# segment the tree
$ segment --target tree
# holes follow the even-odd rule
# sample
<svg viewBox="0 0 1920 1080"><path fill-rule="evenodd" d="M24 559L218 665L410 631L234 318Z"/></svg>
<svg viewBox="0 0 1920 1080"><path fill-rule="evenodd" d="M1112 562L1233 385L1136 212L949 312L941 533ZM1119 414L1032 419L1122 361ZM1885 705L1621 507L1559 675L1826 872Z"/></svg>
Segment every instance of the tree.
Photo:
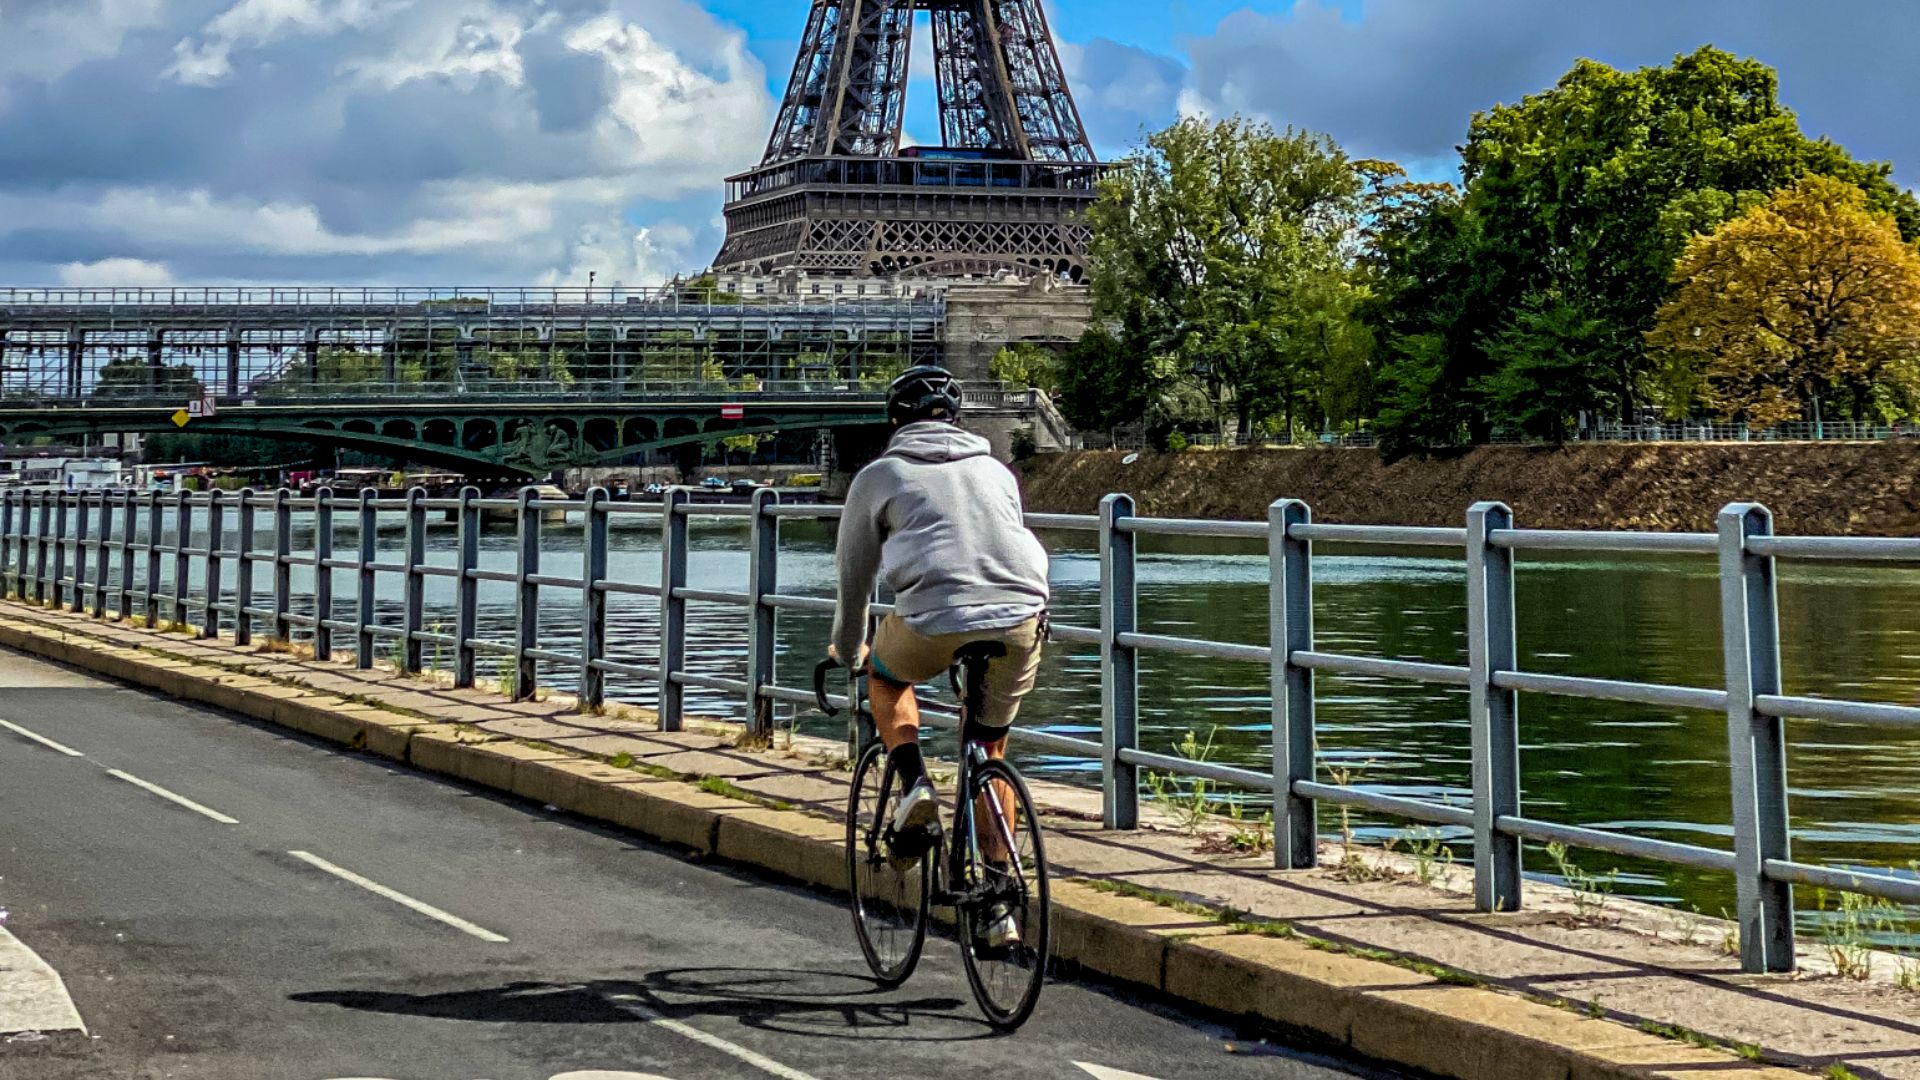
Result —
<svg viewBox="0 0 1920 1080"><path fill-rule="evenodd" d="M1017 342L999 350L991 359L989 369L992 378L1018 390L1035 387L1051 394L1058 390L1060 381L1059 358L1053 350L1030 342Z"/></svg>
<svg viewBox="0 0 1920 1080"><path fill-rule="evenodd" d="M1112 173L1092 211L1095 311L1116 327L1142 368L1168 363L1172 377L1202 392L1218 428L1231 420L1244 438L1259 418L1310 406L1327 337L1328 298L1348 282L1351 245L1358 233L1363 181L1337 145L1323 136L1232 119L1216 123L1191 118L1149 137L1145 147Z"/></svg>
<svg viewBox="0 0 1920 1080"><path fill-rule="evenodd" d="M1495 369L1479 386L1488 408L1498 423L1531 437L1559 444L1567 439L1580 415L1611 406L1617 389L1602 355L1608 344L1607 326L1575 305L1547 297L1539 306L1519 313L1512 326L1494 336L1483 346Z"/></svg>
<svg viewBox="0 0 1920 1080"><path fill-rule="evenodd" d="M1126 347L1104 327L1094 326L1068 348L1059 365L1060 385L1056 401L1064 416L1079 429L1112 433L1115 428L1136 422L1145 415L1156 389L1156 379L1137 362L1137 354Z"/></svg>
<svg viewBox="0 0 1920 1080"><path fill-rule="evenodd" d="M1841 180L1810 176L1709 234L1691 241L1674 269L1675 293L1660 310L1647 344L1663 362L1664 381L1670 389L1669 410L1678 416L1701 407L1729 420L1763 424L1817 416L1824 402L1827 414L1889 421L1913 415L1920 407L1920 252L1903 240L1895 215L1874 210L1869 193Z"/></svg>
<svg viewBox="0 0 1920 1080"><path fill-rule="evenodd" d="M1806 175L1830 176L1858 186L1871 210L1893 215L1908 239L1920 234L1920 200L1891 182L1889 166L1857 162L1831 141L1808 139L1778 96L1778 76L1764 64L1708 47L1663 66L1627 72L1582 60L1552 89L1475 116L1462 152L1463 191L1457 200L1438 198L1383 222L1375 256L1381 267L1383 366L1404 362L1410 370L1382 378L1400 388L1424 383L1434 397L1394 412L1401 431L1383 433L1389 442L1424 445L1482 438L1501 420L1487 394L1503 361L1492 350L1532 314L1566 310L1561 326L1580 326L1579 373L1559 372L1559 385L1587 388L1588 400L1564 400L1563 407L1614 411L1625 420L1658 392L1644 338L1671 289L1671 268L1691 237L1711 230Z"/></svg>
<svg viewBox="0 0 1920 1080"><path fill-rule="evenodd" d="M183 405L204 396L204 388L192 364L152 366L146 359L126 357L110 361L99 370L94 391L95 398L125 400L138 399Z"/></svg>

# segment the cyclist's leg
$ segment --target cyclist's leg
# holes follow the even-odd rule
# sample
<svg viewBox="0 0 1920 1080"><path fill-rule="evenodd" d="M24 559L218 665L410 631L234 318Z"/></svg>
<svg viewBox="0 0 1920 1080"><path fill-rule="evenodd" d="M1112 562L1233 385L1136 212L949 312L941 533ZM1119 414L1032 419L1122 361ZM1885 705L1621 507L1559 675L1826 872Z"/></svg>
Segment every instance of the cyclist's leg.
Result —
<svg viewBox="0 0 1920 1080"><path fill-rule="evenodd" d="M1022 700L1036 685L1044 644L1040 630L1040 620L1036 619L992 636L1007 646L1006 655L989 662L980 726L993 729L1010 730L1017 717ZM1005 862L1008 856L1005 839L999 826L1002 822L1010 829L1016 826L1014 792L1009 788L999 791L1000 814L994 815L984 795L978 803L976 813L984 827L979 829L982 852L990 861ZM989 758L1002 759L1007 752L1008 738L1004 736L984 746Z"/></svg>
<svg viewBox="0 0 1920 1080"><path fill-rule="evenodd" d="M952 646L916 633L897 616L890 615L883 619L874 639L869 662L872 674L869 690L877 733L891 756L897 772L908 786L927 777L918 749L921 718L913 687L946 671L952 655Z"/></svg>

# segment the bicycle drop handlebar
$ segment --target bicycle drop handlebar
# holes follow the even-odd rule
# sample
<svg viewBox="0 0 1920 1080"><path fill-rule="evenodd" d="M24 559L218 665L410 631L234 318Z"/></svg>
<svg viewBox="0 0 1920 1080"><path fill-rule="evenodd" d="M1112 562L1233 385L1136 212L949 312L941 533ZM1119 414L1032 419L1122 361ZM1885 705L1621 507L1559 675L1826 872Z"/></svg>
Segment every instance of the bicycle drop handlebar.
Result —
<svg viewBox="0 0 1920 1080"><path fill-rule="evenodd" d="M830 672L843 666L837 660L830 658L818 663L814 672L814 692L819 710L826 716L830 718L838 716L841 710L833 706L827 694L826 679Z"/></svg>

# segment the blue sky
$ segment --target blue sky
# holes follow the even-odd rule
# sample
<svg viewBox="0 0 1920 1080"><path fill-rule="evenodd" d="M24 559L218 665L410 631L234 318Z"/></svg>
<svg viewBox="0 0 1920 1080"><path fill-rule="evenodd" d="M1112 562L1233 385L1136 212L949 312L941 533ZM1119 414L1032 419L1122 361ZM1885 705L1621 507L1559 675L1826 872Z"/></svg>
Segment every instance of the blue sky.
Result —
<svg viewBox="0 0 1920 1080"><path fill-rule="evenodd" d="M121 285L222 283L435 284L647 283L704 266L718 246L722 178L757 162L806 17L807 0L0 0L0 283ZM1710 42L1778 67L1785 97L1810 132L1834 136L1861 157L1892 161L1902 179L1920 178L1920 133L1909 104L1920 96L1918 0L1607 0L1180 0L1047 0L1075 92L1099 151L1114 156L1183 113L1243 114L1329 133L1356 156L1393 158L1423 177L1448 177L1471 114L1549 86L1581 56L1628 68L1661 63ZM909 135L937 139L928 78L913 83Z"/></svg>

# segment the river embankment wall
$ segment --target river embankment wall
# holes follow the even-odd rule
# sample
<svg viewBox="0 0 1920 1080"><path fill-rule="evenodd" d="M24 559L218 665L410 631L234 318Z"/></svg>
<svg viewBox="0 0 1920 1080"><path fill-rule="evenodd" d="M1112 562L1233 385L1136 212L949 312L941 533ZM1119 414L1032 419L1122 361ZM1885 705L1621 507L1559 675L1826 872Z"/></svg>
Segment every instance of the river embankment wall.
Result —
<svg viewBox="0 0 1920 1080"><path fill-rule="evenodd" d="M1512 507L1519 525L1532 528L1713 531L1718 509L1737 500L1763 503L1774 512L1778 532L1806 535L1920 535L1920 440L1873 443L1693 444L1586 444L1561 448L1506 446L1386 463L1375 450L1330 448L1156 453L1086 452L1037 456L1018 465L1030 512L1093 513L1106 492L1128 492L1147 516L1264 520L1269 503L1281 497L1305 500L1319 522L1361 524L1460 525L1473 502L1496 499Z"/></svg>

